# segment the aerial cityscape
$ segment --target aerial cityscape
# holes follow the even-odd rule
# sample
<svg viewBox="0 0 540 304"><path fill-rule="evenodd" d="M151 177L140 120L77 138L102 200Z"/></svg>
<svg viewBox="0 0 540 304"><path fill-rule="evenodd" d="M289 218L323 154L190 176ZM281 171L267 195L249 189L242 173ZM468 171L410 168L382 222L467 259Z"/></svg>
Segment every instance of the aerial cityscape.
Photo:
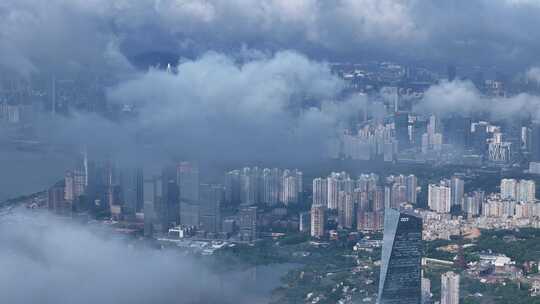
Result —
<svg viewBox="0 0 540 304"><path fill-rule="evenodd" d="M540 135L540 31L540 2L535 0L338 0L0 0L0 304L130 304L135 303L234 304L436 304L540 303Z"/></svg>

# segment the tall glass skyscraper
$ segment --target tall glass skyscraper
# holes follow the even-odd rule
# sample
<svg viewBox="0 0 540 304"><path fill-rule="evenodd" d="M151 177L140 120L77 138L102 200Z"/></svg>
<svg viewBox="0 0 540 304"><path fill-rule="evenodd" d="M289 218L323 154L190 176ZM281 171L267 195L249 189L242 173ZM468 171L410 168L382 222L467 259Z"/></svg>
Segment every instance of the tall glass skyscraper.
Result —
<svg viewBox="0 0 540 304"><path fill-rule="evenodd" d="M422 218L411 210L404 210L400 211L390 208L385 210L384 231L379 287L378 304L391 304L395 303L406 304L417 304L421 303L421 269L422 247Z"/></svg>

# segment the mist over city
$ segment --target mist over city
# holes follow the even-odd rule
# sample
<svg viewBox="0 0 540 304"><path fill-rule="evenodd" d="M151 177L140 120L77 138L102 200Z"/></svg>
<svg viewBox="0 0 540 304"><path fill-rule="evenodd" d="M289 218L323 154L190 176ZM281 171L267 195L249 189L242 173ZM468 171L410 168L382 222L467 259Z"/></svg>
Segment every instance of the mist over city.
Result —
<svg viewBox="0 0 540 304"><path fill-rule="evenodd" d="M540 179L540 31L540 2L535 0L337 0L0 0L0 302L17 304L228 303L309 304L540 303L540 200L535 196Z"/></svg>

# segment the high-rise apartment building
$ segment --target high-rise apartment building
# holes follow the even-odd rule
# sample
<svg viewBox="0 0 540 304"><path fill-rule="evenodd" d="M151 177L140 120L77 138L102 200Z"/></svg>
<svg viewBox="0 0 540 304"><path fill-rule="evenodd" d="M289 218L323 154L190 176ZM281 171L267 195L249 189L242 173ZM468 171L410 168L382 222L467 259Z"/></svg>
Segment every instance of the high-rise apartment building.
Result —
<svg viewBox="0 0 540 304"><path fill-rule="evenodd" d="M339 195L338 204L338 226L342 228L348 229L352 229L355 224L355 205L353 199L353 194L349 192L340 191L338 197Z"/></svg>
<svg viewBox="0 0 540 304"><path fill-rule="evenodd" d="M501 198L506 199L515 200L517 197L517 181L514 179L502 179L500 185Z"/></svg>
<svg viewBox="0 0 540 304"><path fill-rule="evenodd" d="M442 183L438 185L434 184L430 184L428 187L428 207L432 210L441 213L446 213L450 212L451 208L451 189L446 183Z"/></svg>
<svg viewBox="0 0 540 304"><path fill-rule="evenodd" d="M523 202L531 202L536 200L535 189L536 189L534 180L520 180L518 184L517 199L518 201Z"/></svg>
<svg viewBox="0 0 540 304"><path fill-rule="evenodd" d="M452 206L461 206L464 194L464 180L456 176L453 176L450 181L451 193L452 202L451 203Z"/></svg>
<svg viewBox="0 0 540 304"><path fill-rule="evenodd" d="M325 234L325 226L326 222L325 215L325 211L326 207L324 206L320 206L314 205L311 209L311 236L317 238L322 238Z"/></svg>
<svg viewBox="0 0 540 304"><path fill-rule="evenodd" d="M327 206L327 201L328 197L327 190L328 190L327 179L325 178L317 178L313 180L313 205L322 206Z"/></svg>
<svg viewBox="0 0 540 304"><path fill-rule="evenodd" d="M418 184L416 176L411 174L411 175L407 176L405 180L406 188L407 202L411 204L416 205L417 201L417 190Z"/></svg>

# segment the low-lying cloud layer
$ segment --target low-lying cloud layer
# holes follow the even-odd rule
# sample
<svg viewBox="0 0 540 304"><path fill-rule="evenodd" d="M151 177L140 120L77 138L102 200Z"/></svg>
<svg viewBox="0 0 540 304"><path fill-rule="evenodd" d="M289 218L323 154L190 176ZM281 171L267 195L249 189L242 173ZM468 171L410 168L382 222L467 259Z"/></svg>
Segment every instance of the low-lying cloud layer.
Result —
<svg viewBox="0 0 540 304"><path fill-rule="evenodd" d="M239 161L243 162L288 160L301 161L319 159L324 156L327 140L339 131L340 126L359 113L366 101L364 96L353 96L342 100L340 96L344 84L325 64L314 62L295 52L280 52L273 56L265 56L239 63L229 56L216 53L208 53L195 60L182 61L174 73L152 69L109 89L108 98L110 102L133 106L135 113L132 118L116 124L95 115L79 113L66 119L47 120L42 135L57 143L86 144L104 151L112 151L119 154L121 158L138 157L156 160L173 155L183 158L222 162Z"/></svg>
<svg viewBox="0 0 540 304"><path fill-rule="evenodd" d="M275 277L284 273L269 273L263 269L258 281L251 283L248 273L233 271L222 274L221 280L204 261L170 250L157 250L142 246L133 246L115 236L108 228L78 225L65 219L60 219L37 212L17 210L14 214L0 214L0 260L2 293L0 297L3 303L18 304L38 303L47 304L66 304L70 303L87 304L187 303L212 303L219 299L220 303L251 303L264 301L275 282ZM263 273L270 274L268 278L261 277ZM265 288L256 287L261 283Z"/></svg>
<svg viewBox="0 0 540 304"><path fill-rule="evenodd" d="M483 113L494 119L523 118L531 117L534 119L540 119L540 96L524 93L508 97L489 97L482 94L477 89L473 83L469 81L454 81L452 82L443 82L437 85L430 87L425 93L424 97L416 108L417 111L429 114L434 113L442 116L446 116L456 114L465 115L478 114Z"/></svg>
<svg viewBox="0 0 540 304"><path fill-rule="evenodd" d="M67 1L63 0L4 0L0 5L0 65L24 75L60 71L113 69L128 70L132 67L126 58L132 59L146 53L164 52L193 58L209 50L215 50L226 53L240 50L244 46L254 49L273 52L285 49L292 49L308 54L314 58L334 60L356 60L369 58L429 61L445 64L451 62L465 64L494 64L519 68L535 63L540 46L540 33L531 29L539 28L540 5L536 1L493 0L461 1L385 0L343 0L330 2L322 0L234 0L230 1L208 0L144 0L136 1L114 0Z"/></svg>

